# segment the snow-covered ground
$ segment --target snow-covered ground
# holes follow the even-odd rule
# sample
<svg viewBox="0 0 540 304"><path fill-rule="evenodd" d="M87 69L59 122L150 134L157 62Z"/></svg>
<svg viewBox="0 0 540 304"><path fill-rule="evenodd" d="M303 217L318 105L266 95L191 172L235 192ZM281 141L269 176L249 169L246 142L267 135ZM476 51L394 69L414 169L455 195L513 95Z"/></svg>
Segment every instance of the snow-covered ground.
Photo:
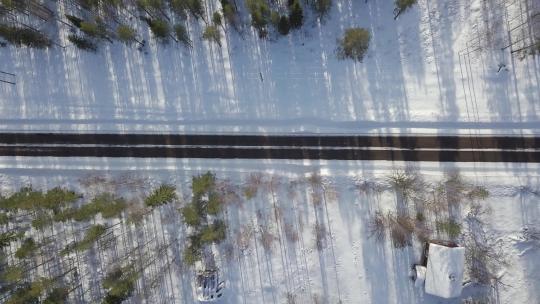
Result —
<svg viewBox="0 0 540 304"><path fill-rule="evenodd" d="M130 193L146 193L161 182L175 184L182 199L178 206L165 206L152 217L153 229L165 239L185 238L185 227L175 209L190 199L190 177L210 170L239 196L229 196L225 216L228 226L228 239L218 247L217 262L225 278L227 287L225 303L287 303L287 295L298 303L447 303L439 299L431 297L416 289L408 276L412 264L419 262L419 245L396 250L387 237L383 242L369 237L369 221L377 210L396 210L399 198L392 189L386 188L379 192L373 187L362 187L367 181L387 186L387 177L397 169L414 168L429 183L438 182L449 172L457 172L470 183L487 187L491 196L480 204L493 210L485 219L487 232L493 236L498 248L504 251L507 263L498 272L501 281L495 294L499 303L538 303L540 280L539 276L540 244L523 239L522 228L540 225L540 197L529 189L537 190L540 183L540 168L538 164L462 164L320 161L182 160L170 159L25 158L1 157L0 162L0 190L6 192L31 183L35 188L48 188L61 185L89 194L96 190L109 192L112 184L106 178L134 181ZM160 294L153 297L152 303L192 303L192 271L180 265L179 256L170 272L164 271ZM247 199L242 190L258 173L261 179L256 197ZM270 232L270 250L264 250L262 231ZM317 248L316 225L323 228L321 246ZM307 178L316 172L322 177L322 185ZM479 290L466 287L464 292L468 295ZM466 201L462 206L465 214L469 205ZM171 249L169 259L179 252ZM90 185L91 176L98 178Z"/></svg>
<svg viewBox="0 0 540 304"><path fill-rule="evenodd" d="M229 27L220 47L201 41L201 24L190 20L189 29L194 46L191 50L175 44L159 45L142 26L149 45L145 53L118 43L105 45L97 54L81 52L70 46L64 49L56 47L43 51L8 47L0 49L0 70L16 74L16 85L0 84L0 129L5 130L57 130L164 132L225 132L278 133L303 132L353 133L496 133L503 134L538 133L540 129L540 59L530 56L518 60L519 55L510 56L510 48L503 49L511 37L516 41L520 36L513 31L509 36L508 30L520 25L526 16L517 14L527 1L532 12L537 1L421 0L410 10L393 20L393 1L335 0L329 16L321 24L307 16L307 24L300 30L274 41L260 40L248 26L242 37ZM367 27L373 36L365 62L339 61L335 58L336 39L351 26ZM59 25L60 41L64 45L67 27ZM528 26L518 27L518 34ZM208 7L217 7L211 0Z"/></svg>

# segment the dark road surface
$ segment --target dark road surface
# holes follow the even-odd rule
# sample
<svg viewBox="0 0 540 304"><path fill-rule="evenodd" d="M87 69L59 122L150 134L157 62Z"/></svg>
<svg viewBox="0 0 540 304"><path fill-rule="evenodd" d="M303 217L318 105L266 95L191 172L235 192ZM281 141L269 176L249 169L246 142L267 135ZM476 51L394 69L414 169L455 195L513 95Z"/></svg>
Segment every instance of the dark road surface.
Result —
<svg viewBox="0 0 540 304"><path fill-rule="evenodd" d="M363 160L430 161L453 162L533 162L540 163L540 137L482 137L460 136L359 136L289 135L285 136L269 135L177 135L127 134L71 134L49 133L0 133L0 156L45 156L68 157L126 157L149 158L210 158L233 159L286 159Z"/></svg>

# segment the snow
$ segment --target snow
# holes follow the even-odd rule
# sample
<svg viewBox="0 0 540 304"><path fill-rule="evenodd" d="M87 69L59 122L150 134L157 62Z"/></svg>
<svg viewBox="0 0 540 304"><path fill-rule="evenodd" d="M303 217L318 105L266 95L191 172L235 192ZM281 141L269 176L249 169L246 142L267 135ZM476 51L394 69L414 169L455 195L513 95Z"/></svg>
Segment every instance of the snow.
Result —
<svg viewBox="0 0 540 304"><path fill-rule="evenodd" d="M415 287L421 289L419 288L424 288L425 281L427 268L425 266L419 265L415 265L415 270L414 268L415 274L414 272Z"/></svg>
<svg viewBox="0 0 540 304"><path fill-rule="evenodd" d="M534 303L539 297L538 261L540 257L540 248L537 243L522 238L522 227L539 225L540 211L539 197L526 189L537 189L540 182L540 164L484 164L456 163L451 164L425 163L324 161L164 159L54 158L0 157L0 190L5 193L29 184L37 188L49 188L60 185L91 195L97 191L118 191L133 198L145 193L163 181L176 185L180 197L189 202L191 176L210 170L233 187L244 187L252 174L262 174L263 183L258 194L250 200L244 199L227 206L228 240L215 250L225 252L229 241L233 246L233 258L229 260L224 253L215 259L226 286L224 303L283 303L291 293L298 303L311 303L317 299L323 303L358 303L359 299L364 303L455 303L474 294L496 294L500 303ZM446 172L457 171L467 180L486 187L492 196L482 203L494 211L485 220L499 247L507 251L508 265L504 266L500 285L495 290L488 286L485 290L470 284L465 286L462 297L448 301L425 293L422 289L415 288L409 277L412 266L420 261L421 251L419 246L395 249L389 240L381 242L369 237L368 221L376 210L396 210L396 195L391 191L359 191L358 185L366 181L382 183L394 170L415 167L429 181L434 182L441 179ZM155 302L192 303L196 293L192 284L195 274L186 267L177 269L175 265L170 272L164 271L164 286L159 294L151 294ZM158 229L146 231L148 235L158 234L157 240L179 237L181 241L185 236L185 229L176 210L181 205L167 206L153 213L153 221ZM327 208L317 204L317 193L305 178L316 171L323 177ZM261 243L259 229L266 226L275 238L270 250L266 251ZM316 223L325 226L326 238L318 251L314 229ZM292 242L287 240L285 228L292 225L298 233L298 241ZM239 243L240 232L254 228L250 238ZM86 181L93 177L103 177L104 182L90 187ZM279 211L279 224L274 220L273 201ZM170 251L167 258L174 258L176 253Z"/></svg>
<svg viewBox="0 0 540 304"><path fill-rule="evenodd" d="M191 50L175 44L157 45L146 30L142 32L150 45L146 53L118 44L106 44L97 54L81 52L71 46L40 51L8 47L0 49L0 70L16 74L16 85L0 84L0 129L5 130L48 130L106 132L279 133L303 132L342 133L460 133L539 134L540 89L539 58L528 56L520 60L510 54L510 48L502 49L509 41L508 29L516 26L515 13L523 1L439 0L435 1L419 0L417 5L393 21L393 1L365 1L335 0L329 16L321 24L308 16L304 28L288 36L269 41L261 40L248 27L241 36L229 28L220 48L200 40L202 24L190 19L189 30L194 46ZM336 60L334 52L337 38L350 26L367 27L372 33L371 47L363 63ZM58 24L60 41L64 44L68 29ZM498 72L500 63L506 67Z"/></svg>
<svg viewBox="0 0 540 304"><path fill-rule="evenodd" d="M188 25L194 47L190 50L174 44L158 46L146 31L142 34L150 42L146 53L119 44L105 45L97 54L83 53L70 46L43 51L0 47L0 71L14 73L16 85L0 84L0 131L55 131L170 133L286 133L423 134L540 134L540 58L530 56L519 59L507 48L501 50L513 37L509 30L520 22L519 7L523 1L443 0L419 0L417 5L393 21L393 1L335 0L330 16L320 23L309 17L303 29L273 41L262 41L249 29L242 36L229 29L220 48L199 39L202 25L191 19ZM232 246L232 255L220 254L216 262L226 283L225 303L284 303L290 294L298 303L448 303L415 287L409 277L411 267L419 261L421 253L416 246L396 250L388 239L381 242L369 237L369 219L377 211L397 210L397 196L386 188L386 177L397 169L414 168L433 183L449 172L457 172L470 181L486 187L492 195L483 203L493 211L486 220L487 230L508 257L499 277L503 284L483 290L474 284L465 285L461 298L448 301L452 303L480 293L495 295L497 303L537 303L540 298L540 243L523 237L523 228L540 226L540 164L466 163L252 160L13 157L0 157L0 191L7 193L29 184L41 189L62 185L91 196L99 191L116 191L136 201L161 182L176 184L181 201L178 205L161 207L151 214L152 227L141 230L124 226L128 235L148 235L151 248L184 241L186 229L176 211L190 195L190 177L210 170L239 193L254 174L261 174L264 182L256 196L227 206L228 241L215 249L222 253ZM163 277L160 291L148 290L132 299L136 303L143 302L194 303L193 270L178 264L181 259L181 245L164 250L166 259L146 269L147 276ZM350 26L367 27L372 33L371 47L363 63L335 59L335 40ZM103 276L100 260L110 258L108 251L102 257L88 256L81 273ZM323 187L313 187L306 178L315 172L323 177ZM380 191L359 191L364 182L382 185ZM82 282L90 291L88 297L100 292L95 282ZM266 250L261 229L265 228L274 242ZM66 42L67 28L57 24L61 44ZM297 232L296 241L286 239L290 229ZM95 186L87 181L97 176Z"/></svg>
<svg viewBox="0 0 540 304"><path fill-rule="evenodd" d="M425 280L425 291L430 294L446 298L455 298L461 295L463 280L465 257L465 248L461 247L448 247L432 243L429 243L429 251L427 269Z"/></svg>

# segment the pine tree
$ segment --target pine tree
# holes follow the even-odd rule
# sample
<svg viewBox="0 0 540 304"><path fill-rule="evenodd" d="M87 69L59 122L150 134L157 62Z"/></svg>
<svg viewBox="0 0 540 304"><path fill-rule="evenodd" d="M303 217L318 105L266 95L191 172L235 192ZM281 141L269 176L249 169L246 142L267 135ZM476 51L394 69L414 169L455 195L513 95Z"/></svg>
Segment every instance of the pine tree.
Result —
<svg viewBox="0 0 540 304"><path fill-rule="evenodd" d="M325 17L329 12L331 8L332 4L332 0L313 0L312 5L312 6L314 10L317 14L319 19L321 19Z"/></svg>
<svg viewBox="0 0 540 304"><path fill-rule="evenodd" d="M283 35L287 35L289 33L290 29L290 23L288 17L283 15L279 18L278 27L278 32Z"/></svg>
<svg viewBox="0 0 540 304"><path fill-rule="evenodd" d="M296 29L301 27L303 23L303 11L301 6L298 0L294 0L291 6L290 5L289 20L290 26L292 29Z"/></svg>

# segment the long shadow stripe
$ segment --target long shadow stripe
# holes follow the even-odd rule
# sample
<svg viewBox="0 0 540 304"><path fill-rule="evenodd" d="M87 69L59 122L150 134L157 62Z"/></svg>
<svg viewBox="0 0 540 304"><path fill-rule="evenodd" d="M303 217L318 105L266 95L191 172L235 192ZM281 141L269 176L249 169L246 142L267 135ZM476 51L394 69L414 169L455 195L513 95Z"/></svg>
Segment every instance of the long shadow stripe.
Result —
<svg viewBox="0 0 540 304"><path fill-rule="evenodd" d="M284 159L299 160L303 159L320 160L373 160L406 161L462 162L509 162L540 163L540 151L491 151L477 150L473 151L463 150L384 150L376 149L366 150L344 149L314 149L292 148L235 148L169 147L118 147L114 146L108 147L81 147L41 146L0 146L0 156L28 156L75 157L123 157L146 158L205 158L228 159Z"/></svg>

